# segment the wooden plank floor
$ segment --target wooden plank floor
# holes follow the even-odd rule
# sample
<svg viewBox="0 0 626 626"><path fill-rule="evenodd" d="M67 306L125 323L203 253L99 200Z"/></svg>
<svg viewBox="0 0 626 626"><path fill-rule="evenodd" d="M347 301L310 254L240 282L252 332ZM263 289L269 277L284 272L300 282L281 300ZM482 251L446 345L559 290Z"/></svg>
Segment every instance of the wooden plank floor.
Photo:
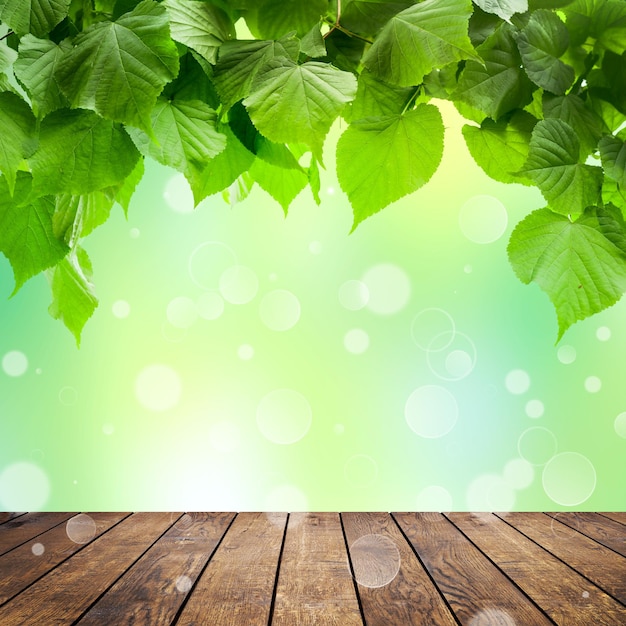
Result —
<svg viewBox="0 0 626 626"><path fill-rule="evenodd" d="M328 626L544 626L626 626L626 515L622 513L291 513L142 513L0 513L0 626L103 625Z"/></svg>

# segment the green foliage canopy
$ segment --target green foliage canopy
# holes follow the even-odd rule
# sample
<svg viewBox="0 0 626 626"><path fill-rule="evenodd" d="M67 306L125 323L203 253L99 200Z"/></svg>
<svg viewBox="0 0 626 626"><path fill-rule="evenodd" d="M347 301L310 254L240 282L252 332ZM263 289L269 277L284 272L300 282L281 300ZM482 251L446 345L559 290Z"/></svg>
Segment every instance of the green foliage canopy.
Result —
<svg viewBox="0 0 626 626"><path fill-rule="evenodd" d="M508 246L509 260L522 283L537 282L556 307L560 337L572 324L616 303L626 289L626 0L2 0L0 4L0 251L11 261L17 290L34 275L45 271L52 289L51 315L62 320L79 342L82 328L97 306L91 266L82 239L105 221L116 203L127 211L132 194L143 174L143 160L148 157L185 174L197 203L215 193L242 198L257 183L287 211L292 200L307 186L319 203L319 171L326 134L339 115L348 123L337 146L337 174L354 210L354 227L394 201L426 184L440 165L445 127L433 99L451 100L468 120L462 132L472 157L488 175L499 182L538 186L547 206L530 214L515 227Z"/></svg>

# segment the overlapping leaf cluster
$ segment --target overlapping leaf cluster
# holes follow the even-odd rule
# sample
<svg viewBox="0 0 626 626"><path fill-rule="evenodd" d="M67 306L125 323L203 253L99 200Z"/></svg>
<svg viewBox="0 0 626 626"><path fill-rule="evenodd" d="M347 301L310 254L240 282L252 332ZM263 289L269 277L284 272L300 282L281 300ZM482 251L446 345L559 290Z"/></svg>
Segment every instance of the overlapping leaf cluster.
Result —
<svg viewBox="0 0 626 626"><path fill-rule="evenodd" d="M530 214L514 229L509 246L510 261L522 282L537 282L556 306L560 337L571 324L615 303L626 289L626 0L113 0L0 0L0 249L13 265L16 290L32 276L45 270L52 286L51 315L61 319L79 340L83 326L97 306L90 262L81 240L107 219L116 202L126 211L147 156L185 174L197 202L220 191L233 202L245 196L255 183L272 195L284 210L307 185L318 203L324 138L339 115L348 122L337 146L336 174L354 209L354 226L427 182L437 169L443 153L444 127L435 99L451 100L468 121L462 132L474 160L496 181L538 186L547 206Z"/></svg>

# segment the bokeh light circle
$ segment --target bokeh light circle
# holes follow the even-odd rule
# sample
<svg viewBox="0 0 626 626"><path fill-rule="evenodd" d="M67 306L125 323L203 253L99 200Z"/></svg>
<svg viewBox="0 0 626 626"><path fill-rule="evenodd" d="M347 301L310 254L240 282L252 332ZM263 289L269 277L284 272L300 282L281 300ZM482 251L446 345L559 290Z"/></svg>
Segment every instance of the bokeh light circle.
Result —
<svg viewBox="0 0 626 626"><path fill-rule="evenodd" d="M522 625L518 625L515 620L511 617L509 613L503 610L495 608L487 608L472 616L467 626L524 626Z"/></svg>
<svg viewBox="0 0 626 626"><path fill-rule="evenodd" d="M44 507L50 497L50 484L47 474L38 466L29 462L16 462L5 468L0 474L0 510L9 511L39 511Z"/></svg>
<svg viewBox="0 0 626 626"><path fill-rule="evenodd" d="M31 550L32 554L36 556L40 556L44 554L45 550L44 544L37 542L31 546Z"/></svg>
<svg viewBox="0 0 626 626"><path fill-rule="evenodd" d="M451 339L447 337L447 332L433 338L431 344L435 346L446 345L446 349L427 350L427 362L430 369L438 378L447 381L458 381L468 376L474 369L476 362L476 349L474 343L466 334L456 331Z"/></svg>
<svg viewBox="0 0 626 626"><path fill-rule="evenodd" d="M565 345L560 346L557 352L557 357L559 361L563 364L568 365L574 362L576 358L576 351L574 347L570 345L565 344Z"/></svg>
<svg viewBox="0 0 626 626"><path fill-rule="evenodd" d="M387 585L394 580L400 570L401 558L397 547L393 540L386 536L378 534L370 534L359 537L349 548L355 579L359 585L370 588L379 588Z"/></svg>
<svg viewBox="0 0 626 626"><path fill-rule="evenodd" d="M196 306L198 314L201 318L208 320L216 320L223 314L225 306L224 301L218 292L214 291L207 291L199 295L196 301Z"/></svg>
<svg viewBox="0 0 626 626"><path fill-rule="evenodd" d="M20 377L27 371L28 365L28 360L25 354L20 351L15 350L6 353L2 360L2 368L7 375L13 377Z"/></svg>
<svg viewBox="0 0 626 626"><path fill-rule="evenodd" d="M366 306L372 312L379 315L390 315L398 312L406 306L409 300L411 292L411 283L408 275L402 268L390 263L382 263L372 267L365 272L361 279L366 286L369 294L369 298Z"/></svg>
<svg viewBox="0 0 626 626"><path fill-rule="evenodd" d="M596 336L599 341L605 342L609 340L611 336L611 329L606 326L600 326L596 331Z"/></svg>
<svg viewBox="0 0 626 626"><path fill-rule="evenodd" d="M206 290L217 290L219 287L219 280L224 271L230 267L237 264L237 258L235 252L226 243L218 241L205 241L197 246L190 254L188 261L188 272L193 282L199 287Z"/></svg>
<svg viewBox="0 0 626 626"><path fill-rule="evenodd" d="M251 301L257 294L259 285L257 276L252 269L242 265L234 265L225 270L221 275L219 281L219 289L222 296L228 303L239 305L245 304Z"/></svg>
<svg viewBox="0 0 626 626"><path fill-rule="evenodd" d="M474 243L485 244L491 243L499 239L504 233L508 224L508 216L507 211L501 201L491 195L477 195L465 202L459 211L459 226L465 237Z"/></svg>
<svg viewBox="0 0 626 626"><path fill-rule="evenodd" d="M171 300L168 304L166 310L166 315L167 319L172 326L182 329L188 329L195 323L198 317L198 310L195 302L191 298L184 296L180 296Z"/></svg>
<svg viewBox="0 0 626 626"><path fill-rule="evenodd" d="M522 458L517 458L509 460L503 469L503 478L507 485L514 489L518 490L525 489L531 485L535 476L534 466L529 462Z"/></svg>
<svg viewBox="0 0 626 626"><path fill-rule="evenodd" d="M176 578L175 585L176 588L179 593L186 593L192 589L193 583L191 579L188 576L182 575Z"/></svg>
<svg viewBox="0 0 626 626"><path fill-rule="evenodd" d="M285 445L293 444L301 439L307 434L312 422L312 411L308 401L301 393L291 389L277 389L264 396L257 407L256 422L259 429L265 438L274 443Z"/></svg>
<svg viewBox="0 0 626 626"><path fill-rule="evenodd" d="M590 393L596 393L600 391L602 386L601 380L596 376L590 376L585 379L584 384L585 390Z"/></svg>
<svg viewBox="0 0 626 626"><path fill-rule="evenodd" d="M113 303L112 308L112 312L114 316L119 319L124 319L128 317L131 309L130 305L127 301L123 300L118 300Z"/></svg>
<svg viewBox="0 0 626 626"><path fill-rule="evenodd" d="M168 179L164 188L163 197L167 204L174 212L184 214L193 213L195 204L193 194L189 184L185 177L182 173L177 173Z"/></svg>
<svg viewBox="0 0 626 626"><path fill-rule="evenodd" d="M596 472L594 466L588 458L577 452L563 452L551 458L543 469L542 480L544 490L550 499L562 506L578 506L587 500L592 494L596 486Z"/></svg>
<svg viewBox="0 0 626 626"><path fill-rule="evenodd" d="M515 369L508 373L505 378L505 384L506 388L511 394L520 395L528 391L530 384L530 377L526 371L521 369Z"/></svg>
<svg viewBox="0 0 626 626"><path fill-rule="evenodd" d="M520 436L518 440L518 452L521 458L536 466L541 466L548 462L557 452L557 441L555 435L546 428L537 426L526 429Z"/></svg>
<svg viewBox="0 0 626 626"><path fill-rule="evenodd" d="M536 419L542 417L544 413L545 409L543 402L537 399L533 399L528 401L525 406L525 410L526 414L529 418Z"/></svg>
<svg viewBox="0 0 626 626"><path fill-rule="evenodd" d="M264 325L271 330L281 332L289 330L295 326L300 318L301 310L300 303L297 297L289 291L281 289L277 289L269 292L262 298L259 308L259 314Z"/></svg>
<svg viewBox="0 0 626 626"><path fill-rule="evenodd" d="M348 280L341 285L339 289L338 296L340 304L346 309L354 311L359 310L365 307L369 300L369 291L367 286L364 282L357 280Z"/></svg>
<svg viewBox="0 0 626 626"><path fill-rule="evenodd" d="M176 406L180 399L182 388L180 377L171 367L161 364L152 364L141 370L136 379L135 384L135 395L140 404L151 411L160 412L169 410Z"/></svg>
<svg viewBox="0 0 626 626"><path fill-rule="evenodd" d="M350 330L345 334L343 343L346 350L351 353L356 355L361 354L367 350L370 342L369 335L364 330L357 328Z"/></svg>
<svg viewBox="0 0 626 626"><path fill-rule="evenodd" d="M453 340L456 333L456 328L455 323L451 315L446 311L439 308L432 307L421 310L414 318L411 327L411 336L415 344L424 351L432 352L436 352L444 350L449 347Z"/></svg>
<svg viewBox="0 0 626 626"><path fill-rule="evenodd" d="M440 438L450 432L457 422L459 410L455 396L445 388L437 385L424 385L414 390L409 397L405 405L405 419L410 428L418 435L425 438Z"/></svg>
<svg viewBox="0 0 626 626"><path fill-rule="evenodd" d="M95 537L97 530L96 523L92 517L83 513L74 516L67 521L65 530L68 537L72 542L79 544L84 544L89 542Z"/></svg>
<svg viewBox="0 0 626 626"><path fill-rule="evenodd" d="M251 345L247 344L242 344L238 349L237 353L239 358L244 361L252 359L254 355L254 349Z"/></svg>
<svg viewBox="0 0 626 626"><path fill-rule="evenodd" d="M614 425L615 432L622 438L626 439L626 412L622 412L615 418Z"/></svg>

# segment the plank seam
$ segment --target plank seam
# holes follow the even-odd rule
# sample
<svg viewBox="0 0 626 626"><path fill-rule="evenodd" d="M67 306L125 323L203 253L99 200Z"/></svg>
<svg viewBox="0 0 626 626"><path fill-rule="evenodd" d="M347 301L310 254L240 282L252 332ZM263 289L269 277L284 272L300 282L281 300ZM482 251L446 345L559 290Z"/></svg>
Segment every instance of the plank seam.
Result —
<svg viewBox="0 0 626 626"><path fill-rule="evenodd" d="M74 516L80 513L70 513L70 517L48 528L33 536L19 544L14 546L11 548L0 553L0 557L10 552L15 549L20 547L39 537L49 531L65 523ZM4 524L9 522L19 518L14 518L11 520L7 520ZM12 532L10 531L3 531L4 532Z"/></svg>
<svg viewBox="0 0 626 626"><path fill-rule="evenodd" d="M7 523L17 519L22 516L27 514L26 513L26 512L10 512L8 513L14 516L10 517L0 523L0 526Z"/></svg>
<svg viewBox="0 0 626 626"><path fill-rule="evenodd" d="M352 578L354 588L362 620L364 626L367 626L367 622L358 589L358 586L352 563L351 556L344 525L343 518L343 514L339 512L339 517L346 550L350 573Z"/></svg>
<svg viewBox="0 0 626 626"><path fill-rule="evenodd" d="M452 608L446 596L440 588L429 570L426 566L413 544L409 539L393 513L390 513L390 516L402 535L409 547L416 557L418 561L444 602L450 613L457 623L461 626L461 622Z"/></svg>
<svg viewBox="0 0 626 626"><path fill-rule="evenodd" d="M14 600L20 595L25 592L44 577L52 573L64 563L72 558L88 546L107 534L112 529L130 516L130 513L124 517L103 532L86 543L77 548L76 551L61 560L52 567L33 580L20 591L4 601L0 603L0 607ZM1 555L0 557L24 545L29 542L25 542ZM68 520L63 521L47 530L50 531L62 524L67 522ZM48 531L45 531L36 536L38 537L44 534Z"/></svg>
<svg viewBox="0 0 626 626"><path fill-rule="evenodd" d="M283 553L286 540L288 526L289 524L290 514L288 511L283 532L280 549L277 562L275 578L272 591L272 595L268 617L268 626L271 626L273 619L275 607L278 585L279 575L282 562Z"/></svg>
<svg viewBox="0 0 626 626"><path fill-rule="evenodd" d="M552 520L556 521L573 530L577 533L589 539L603 548L609 550L622 558L626 558L625 555L619 552L610 546L603 543L602 541L563 521L559 518L551 516L547 513L543 513Z"/></svg>
<svg viewBox="0 0 626 626"><path fill-rule="evenodd" d="M201 569L188 592L181 603L170 625L173 626L178 622L187 604L196 588L201 578L211 562L213 557L223 541L235 520L238 517L239 513L235 513L227 527L218 541L217 541L206 562Z"/></svg>
<svg viewBox="0 0 626 626"><path fill-rule="evenodd" d="M599 515L603 517L608 520L621 524L626 527L626 523L620 521L610 517L606 515L602 512L595 512Z"/></svg>
<svg viewBox="0 0 626 626"><path fill-rule="evenodd" d="M510 581L513 586L515 587L553 624L559 626L559 624L555 621L552 618L530 595L526 593L522 587L512 578L487 554L458 526L444 513L443 516L454 528L464 536L469 543L470 543L506 578Z"/></svg>
<svg viewBox="0 0 626 626"><path fill-rule="evenodd" d="M161 534L157 536L153 542L135 559L130 563L118 577L113 580L109 586L91 603L82 612L71 624L71 626L76 626L87 614L110 590L116 583L132 569L135 565L169 530L183 515L182 513L179 518L168 526ZM123 519L128 519L133 516L131 515ZM104 535L103 533L98 539ZM125 520L121 520L120 523Z"/></svg>
<svg viewBox="0 0 626 626"><path fill-rule="evenodd" d="M586 580L592 585L604 593L616 602L622 606L626 606L626 604L614 596L608 591L597 583L593 581L583 573L579 571L574 567L532 538L497 514L495 512L494 515L524 537L565 565L571 570ZM624 558L621 554L620 558Z"/></svg>

